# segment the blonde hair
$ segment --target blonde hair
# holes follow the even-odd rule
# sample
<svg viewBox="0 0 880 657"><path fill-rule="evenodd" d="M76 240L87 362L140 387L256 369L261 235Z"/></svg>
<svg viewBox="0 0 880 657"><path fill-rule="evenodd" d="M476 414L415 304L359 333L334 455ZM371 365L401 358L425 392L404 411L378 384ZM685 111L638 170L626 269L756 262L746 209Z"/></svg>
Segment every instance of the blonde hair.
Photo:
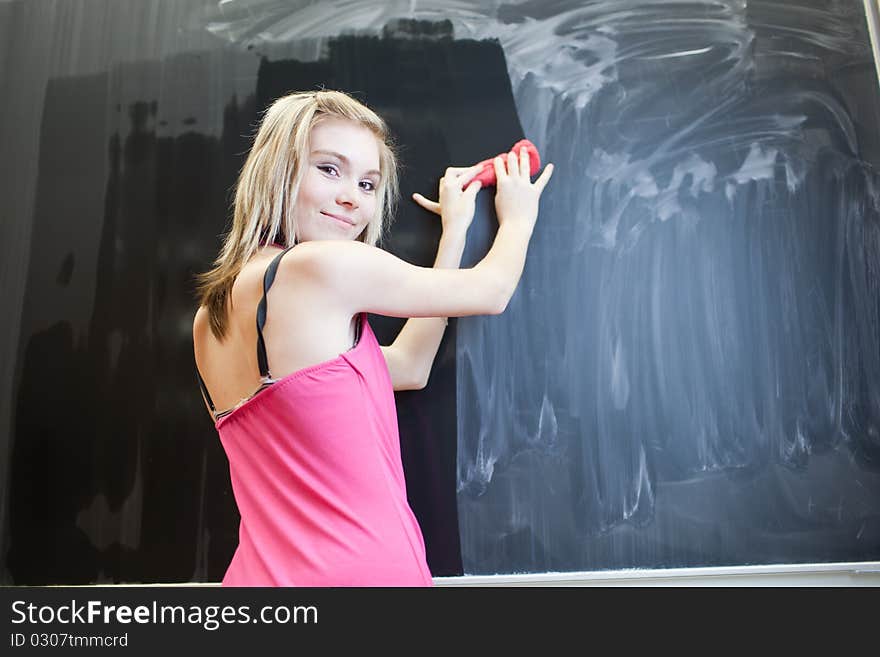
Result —
<svg viewBox="0 0 880 657"><path fill-rule="evenodd" d="M207 307L212 332L219 340L224 337L228 325L227 309L233 284L244 265L265 242L280 242L288 246L295 244L297 229L294 209L304 170L303 163L308 160L310 134L313 127L325 117L337 117L350 120L370 130L377 138L380 148L380 179L377 189L378 202L375 215L357 239L369 245L378 244L391 220L398 196L397 159L386 123L376 113L344 92L321 90L308 92L295 92L275 100L264 113L252 147L236 183L232 227L226 235L221 249L212 269L197 276L197 294L201 305Z"/></svg>

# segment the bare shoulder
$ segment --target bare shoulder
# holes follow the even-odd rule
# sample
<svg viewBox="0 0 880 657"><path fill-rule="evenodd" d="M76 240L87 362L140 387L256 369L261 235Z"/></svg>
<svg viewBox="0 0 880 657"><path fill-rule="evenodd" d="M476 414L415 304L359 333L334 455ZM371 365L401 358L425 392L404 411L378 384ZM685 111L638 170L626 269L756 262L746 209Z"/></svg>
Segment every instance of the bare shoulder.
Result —
<svg viewBox="0 0 880 657"><path fill-rule="evenodd" d="M199 306L195 313L193 320L193 326L192 330L194 339L198 340L204 337L210 329L210 319L208 309L204 306Z"/></svg>
<svg viewBox="0 0 880 657"><path fill-rule="evenodd" d="M206 306L199 306L194 315L192 330L193 350L197 366L201 368L203 359L209 348L209 342L212 336L209 311Z"/></svg>
<svg viewBox="0 0 880 657"><path fill-rule="evenodd" d="M315 294L325 309L336 310L342 315L364 312L400 317L428 317L473 314L471 307L474 303L460 291L474 286L465 285L472 275L465 270L416 266L380 248L355 241L327 241L304 242L289 253L290 259L285 258L283 269L286 281ZM479 290L468 294L475 297Z"/></svg>
<svg viewBox="0 0 880 657"><path fill-rule="evenodd" d="M280 251L265 251L252 258L242 267L233 284L230 294L230 302L228 310L231 327L235 332L237 326L245 335L249 335L249 328L252 323L255 310L263 293L263 280L267 267Z"/></svg>
<svg viewBox="0 0 880 657"><path fill-rule="evenodd" d="M199 306L194 315L192 327L192 334L193 346L197 362L199 362L213 347L218 341L212 329L212 321L209 309L205 306Z"/></svg>
<svg viewBox="0 0 880 657"><path fill-rule="evenodd" d="M370 273L374 268L376 254L380 249L355 241L329 240L302 242L285 255L280 265L274 282L284 289L293 286L302 293L308 293L322 298L324 307L338 306L339 310L353 312L359 308L350 307L350 292L370 277Z"/></svg>
<svg viewBox="0 0 880 657"><path fill-rule="evenodd" d="M321 240L301 243L285 255L280 266L285 272L297 275L329 277L343 270L349 270L359 262L375 253L378 249L354 240Z"/></svg>
<svg viewBox="0 0 880 657"><path fill-rule="evenodd" d="M285 256L282 267L284 272L294 277L309 278L329 291L343 293L356 290L363 286L372 286L377 276L389 276L396 279L407 274L406 268L413 267L379 247L352 240L321 240L302 243Z"/></svg>

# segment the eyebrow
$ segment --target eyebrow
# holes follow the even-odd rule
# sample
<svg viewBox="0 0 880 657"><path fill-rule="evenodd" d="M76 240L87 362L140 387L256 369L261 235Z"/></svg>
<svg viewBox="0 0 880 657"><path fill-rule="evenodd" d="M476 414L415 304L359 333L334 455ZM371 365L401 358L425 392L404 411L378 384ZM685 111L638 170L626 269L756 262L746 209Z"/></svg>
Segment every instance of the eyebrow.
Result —
<svg viewBox="0 0 880 657"><path fill-rule="evenodd" d="M351 162L347 157L339 153L334 151L322 150L316 150L311 153L314 155L321 155L330 156L336 158L345 164L345 165L350 166ZM367 170L366 175L372 175L381 176L380 170L372 169L368 171Z"/></svg>

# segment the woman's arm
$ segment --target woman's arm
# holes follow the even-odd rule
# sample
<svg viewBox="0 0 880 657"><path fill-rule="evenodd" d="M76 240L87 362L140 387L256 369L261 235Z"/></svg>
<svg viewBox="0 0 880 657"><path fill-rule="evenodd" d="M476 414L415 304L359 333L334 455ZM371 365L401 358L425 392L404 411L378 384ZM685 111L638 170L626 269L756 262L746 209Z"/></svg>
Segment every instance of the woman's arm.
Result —
<svg viewBox="0 0 880 657"><path fill-rule="evenodd" d="M524 148L521 157L508 156L507 171L500 157L495 161L498 188L495 201L499 225L493 244L486 256L472 268L462 269L417 267L383 250L353 241L311 241L299 245L281 262L321 286L340 310L353 313L363 311L398 317L441 317L498 314L504 311L520 279L530 238L537 218L539 197L552 172L552 165L548 165L535 183L530 183L528 156Z"/></svg>
<svg viewBox="0 0 880 657"><path fill-rule="evenodd" d="M471 181L482 169L481 164L467 169L449 168L440 182L439 202L430 201L418 193L413 195L414 200L425 208L441 216L443 229L434 268L459 268L465 244L467 231L473 219L475 208L475 198L481 183ZM382 348L396 390L423 389L427 384L436 355L448 322L445 318L409 318L392 344ZM506 207L501 211L510 212L510 208Z"/></svg>
<svg viewBox="0 0 880 657"><path fill-rule="evenodd" d="M472 178L482 169L479 165L471 168L448 168L439 185L439 202L434 202L417 193L413 195L413 200L426 209L440 216L442 232L433 268L455 269L459 268L466 241L467 231L473 219L475 208L475 199L481 185L480 181L472 182ZM426 386L440 344L448 322L445 317L435 318L409 318L390 346L383 346L382 350L390 373L394 390L408 390L421 389Z"/></svg>
<svg viewBox="0 0 880 657"><path fill-rule="evenodd" d="M437 318L409 318L391 345L382 347L391 377L394 390L414 390L424 388L427 384L431 369L448 322L444 316ZM456 231L443 230L433 268L446 268L457 269L460 265L466 239L466 225L464 230Z"/></svg>
<svg viewBox="0 0 880 657"><path fill-rule="evenodd" d="M444 233L436 266L432 268L414 266L382 250L356 242L324 241L306 242L294 249L282 262L282 267L294 270L298 278L307 278L324 290L342 312L352 314L362 311L398 317L436 318L498 313L503 312L517 285L522 272L528 245L537 216L539 197L552 172L551 164L534 183L530 183L528 155L524 151L520 158L510 156L505 164L500 157L495 162L497 180L496 207L500 226L490 251L475 267L457 270L464 244L463 233ZM412 371L399 382L415 387L426 379L445 325L443 319L433 319L413 324L398 346L402 348L398 360L405 358L403 350L425 352L428 365L419 372Z"/></svg>

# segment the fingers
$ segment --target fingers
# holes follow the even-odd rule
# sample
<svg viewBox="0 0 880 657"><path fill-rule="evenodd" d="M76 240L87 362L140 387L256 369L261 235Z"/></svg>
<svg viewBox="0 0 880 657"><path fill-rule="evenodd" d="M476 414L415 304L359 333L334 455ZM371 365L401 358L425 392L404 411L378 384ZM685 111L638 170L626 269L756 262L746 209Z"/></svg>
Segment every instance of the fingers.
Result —
<svg viewBox="0 0 880 657"><path fill-rule="evenodd" d="M522 176L530 178L530 158L527 148L523 147L517 152L512 150L506 154L506 161L503 155L501 158L506 163L507 173L511 176Z"/></svg>
<svg viewBox="0 0 880 657"><path fill-rule="evenodd" d="M415 202L424 208L436 214L441 214L441 207L439 203L430 200L418 193L414 193L412 197Z"/></svg>
<svg viewBox="0 0 880 657"><path fill-rule="evenodd" d="M496 156L493 160L493 164L495 171L497 180L500 181L507 178L507 170L505 166L503 158L500 156Z"/></svg>
<svg viewBox="0 0 880 657"><path fill-rule="evenodd" d="M512 151L507 154L507 164L508 174L512 176L517 176L521 174L520 170L518 154Z"/></svg>
<svg viewBox="0 0 880 657"><path fill-rule="evenodd" d="M482 186L482 182L478 180L474 180L467 186L464 192L464 196L466 196L472 199L474 198Z"/></svg>
<svg viewBox="0 0 880 657"><path fill-rule="evenodd" d="M446 173L440 181L441 188L445 187L451 190L457 190L462 191L469 182L483 170L483 163L464 168L456 167L451 167L447 168Z"/></svg>
<svg viewBox="0 0 880 657"><path fill-rule="evenodd" d="M481 172L484 164L480 163L469 167L451 167L447 168L444 176L444 180L448 180L451 186L457 185L462 188L475 176Z"/></svg>
<svg viewBox="0 0 880 657"><path fill-rule="evenodd" d="M550 179L554 170L554 167L552 163L548 163L545 167L543 171L534 184L537 189L538 189L539 193L542 192L547 183Z"/></svg>
<svg viewBox="0 0 880 657"><path fill-rule="evenodd" d="M448 167L446 170L444 175L449 177L461 174L479 165L474 165L467 167Z"/></svg>
<svg viewBox="0 0 880 657"><path fill-rule="evenodd" d="M459 182L462 187L467 186L472 180L476 176L482 172L484 165L482 164L478 164L464 169L459 177Z"/></svg>

